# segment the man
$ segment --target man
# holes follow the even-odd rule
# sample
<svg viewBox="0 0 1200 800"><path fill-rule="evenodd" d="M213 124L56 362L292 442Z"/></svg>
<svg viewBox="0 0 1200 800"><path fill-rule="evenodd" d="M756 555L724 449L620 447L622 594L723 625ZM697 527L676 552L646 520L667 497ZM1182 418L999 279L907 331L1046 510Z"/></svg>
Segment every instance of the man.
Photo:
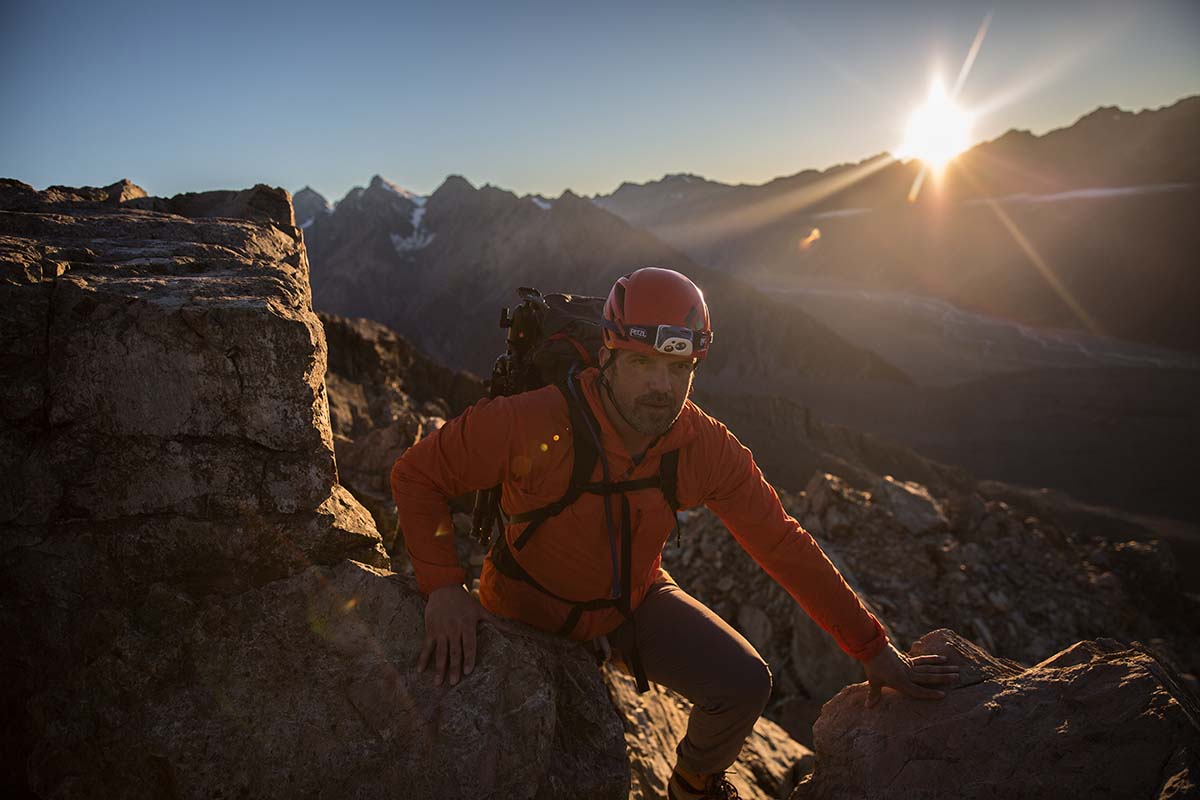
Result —
<svg viewBox="0 0 1200 800"><path fill-rule="evenodd" d="M772 678L765 662L744 638L678 586L660 567L662 547L675 526L675 509L706 505L721 518L738 542L851 655L863 662L870 685L868 704L874 705L886 685L913 697L932 699L943 695L932 686L954 682L957 668L940 665L941 657L907 658L888 643L880 623L867 611L813 539L785 511L748 451L727 429L688 400L696 367L706 357L712 336L707 305L700 290L679 272L648 266L617 280L605 304L600 366L575 375L564 388L551 386L516 396L483 400L405 453L393 466L391 483L406 544L420 588L428 595L425 642L417 667L433 664L439 686L448 670L451 685L472 671L476 657L476 623L496 614L578 639L606 641L644 686L647 678L680 692L695 704L669 785L669 798L737 797L724 777L769 698ZM484 563L478 600L465 589L450 534L449 497L502 483L502 505L509 522ZM572 476L587 452L598 454L588 476Z"/></svg>

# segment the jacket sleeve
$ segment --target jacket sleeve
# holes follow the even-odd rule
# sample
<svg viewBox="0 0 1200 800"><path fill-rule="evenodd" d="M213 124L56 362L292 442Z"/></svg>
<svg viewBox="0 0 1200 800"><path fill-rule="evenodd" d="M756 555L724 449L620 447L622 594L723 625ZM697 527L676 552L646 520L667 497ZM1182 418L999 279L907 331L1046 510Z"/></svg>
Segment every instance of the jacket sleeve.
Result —
<svg viewBox="0 0 1200 800"><path fill-rule="evenodd" d="M420 590L427 595L436 589L465 582L465 572L459 564L454 542L449 500L470 491L489 488L501 483L507 470L515 418L512 398L483 399L404 452L393 465L390 475L391 490L397 507L400 529Z"/></svg>
<svg viewBox="0 0 1200 800"><path fill-rule="evenodd" d="M709 418L712 427L705 431L702 457L707 461L708 476L704 502L722 521L740 544L771 577L775 579L838 644L843 651L862 662L872 658L885 647L887 640L881 624L864 606L816 541L783 508L776 492L764 478L751 453L723 424Z"/></svg>

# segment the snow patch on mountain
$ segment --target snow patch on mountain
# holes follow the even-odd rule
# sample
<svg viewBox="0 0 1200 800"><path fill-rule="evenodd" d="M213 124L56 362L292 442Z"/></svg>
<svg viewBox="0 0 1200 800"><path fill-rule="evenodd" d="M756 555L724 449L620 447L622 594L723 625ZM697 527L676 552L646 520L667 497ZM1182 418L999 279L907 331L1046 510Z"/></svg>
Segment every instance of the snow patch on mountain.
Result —
<svg viewBox="0 0 1200 800"><path fill-rule="evenodd" d="M401 255L422 249L432 242L435 237L434 233L425 231L415 230L406 237L396 233L390 233L390 239L397 254Z"/></svg>
<svg viewBox="0 0 1200 800"><path fill-rule="evenodd" d="M403 236L397 233L391 233L390 238L397 255L401 255L422 249L432 242L435 236L434 232L423 230L423 219L426 211L425 202L427 198L413 195L408 198L414 201L414 207L410 219L412 231L409 235Z"/></svg>
<svg viewBox="0 0 1200 800"><path fill-rule="evenodd" d="M416 196L414 193L387 180L376 174L371 181L371 186L380 188L398 197L411 201Z"/></svg>

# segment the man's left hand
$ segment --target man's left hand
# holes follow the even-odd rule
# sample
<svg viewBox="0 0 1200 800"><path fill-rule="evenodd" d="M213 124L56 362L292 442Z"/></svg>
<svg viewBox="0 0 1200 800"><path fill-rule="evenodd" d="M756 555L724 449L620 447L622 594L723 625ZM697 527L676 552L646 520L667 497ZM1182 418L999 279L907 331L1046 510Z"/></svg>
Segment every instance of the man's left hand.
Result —
<svg viewBox="0 0 1200 800"><path fill-rule="evenodd" d="M960 676L958 666L945 665L946 657L937 655L927 655L911 657L899 652L890 642L878 655L863 664L869 684L866 706L873 707L880 701L883 686L888 686L912 698L933 700L944 697L944 691L929 687L955 684Z"/></svg>

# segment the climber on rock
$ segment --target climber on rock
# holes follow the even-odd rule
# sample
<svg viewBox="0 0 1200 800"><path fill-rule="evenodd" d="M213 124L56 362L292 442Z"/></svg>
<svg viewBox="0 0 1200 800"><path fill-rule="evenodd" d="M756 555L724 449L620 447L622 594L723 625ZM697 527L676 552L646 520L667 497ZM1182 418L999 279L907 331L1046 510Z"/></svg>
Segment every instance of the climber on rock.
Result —
<svg viewBox="0 0 1200 800"><path fill-rule="evenodd" d="M937 699L958 674L941 656L908 657L897 650L812 537L786 512L747 449L722 425L689 400L696 368L706 358L712 338L708 309L701 291L682 273L649 266L617 279L604 306L599 366L569 376L566 383L512 396L484 399L405 452L392 467L391 484L406 545L420 589L428 596L425 643L417 667L433 666L436 683L456 684L476 663L476 624L497 614L581 641L600 640L635 675L642 690L650 680L679 692L695 704L668 788L670 798L737 797L723 773L734 761L771 695L771 673L759 654L736 630L678 586L661 567L661 550L677 526L676 510L708 505L739 543L850 655L862 662L869 682L868 705L875 705L884 686L915 698ZM467 591L452 539L449 498L500 483L507 523L485 559L477 598Z"/></svg>

